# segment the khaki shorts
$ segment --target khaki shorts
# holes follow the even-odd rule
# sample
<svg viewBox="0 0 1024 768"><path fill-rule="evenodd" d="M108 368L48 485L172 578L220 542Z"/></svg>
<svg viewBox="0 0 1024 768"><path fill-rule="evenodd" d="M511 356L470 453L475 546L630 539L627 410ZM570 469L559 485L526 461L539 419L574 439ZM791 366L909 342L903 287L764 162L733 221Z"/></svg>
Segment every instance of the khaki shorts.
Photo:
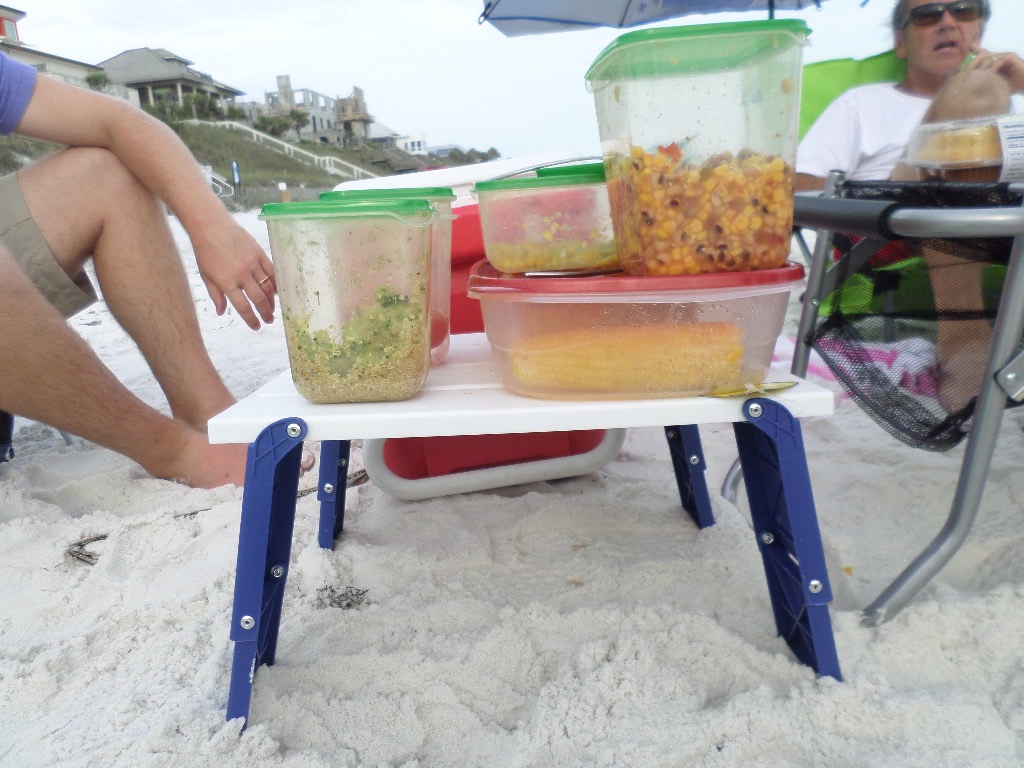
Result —
<svg viewBox="0 0 1024 768"><path fill-rule="evenodd" d="M15 173L0 178L0 241L13 253L15 261L49 302L65 317L69 317L97 301L97 294L84 270L73 279L67 275L54 257L41 232L31 217Z"/></svg>

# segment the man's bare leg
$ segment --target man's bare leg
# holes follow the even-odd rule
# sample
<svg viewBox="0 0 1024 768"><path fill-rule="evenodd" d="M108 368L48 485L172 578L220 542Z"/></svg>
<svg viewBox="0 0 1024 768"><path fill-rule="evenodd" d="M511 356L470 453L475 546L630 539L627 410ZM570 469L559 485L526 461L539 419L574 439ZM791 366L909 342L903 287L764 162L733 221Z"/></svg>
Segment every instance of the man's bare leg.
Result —
<svg viewBox="0 0 1024 768"><path fill-rule="evenodd" d="M979 394L991 344L992 328L986 319L944 319L940 318L937 324L936 348L939 366L938 377L939 399L950 414L956 413ZM940 312L980 313L983 309L982 280L985 264L954 255L946 248L925 244L920 251L928 266L936 308Z"/></svg>
<svg viewBox="0 0 1024 768"><path fill-rule="evenodd" d="M0 370L0 408L64 429L129 457L154 476L181 481L196 487L214 487L229 483L243 485L246 447L238 445L210 445L204 434L158 412L130 393L30 282L5 249L0 249Z"/></svg>
<svg viewBox="0 0 1024 768"><path fill-rule="evenodd" d="M980 391L991 342L991 327L985 319L950 320L940 317L937 323L937 346L940 400L949 413L955 413L968 404ZM1011 106L1011 90L1006 80L991 71L973 69L952 75L936 95L923 120L925 124L998 115L1008 112ZM979 313L983 310L982 280L985 264L957 256L951 249L929 242L922 246L921 253L928 266L937 311ZM898 166L891 177L895 180L915 179Z"/></svg>
<svg viewBox="0 0 1024 768"><path fill-rule="evenodd" d="M203 341L185 270L171 233L163 205L130 174L110 152L96 149L69 149L21 171L18 177L29 209L58 261L70 275L76 274L90 255L108 308L127 333L135 340L167 397L173 415L198 431L205 431L208 419L236 402L211 361Z"/></svg>

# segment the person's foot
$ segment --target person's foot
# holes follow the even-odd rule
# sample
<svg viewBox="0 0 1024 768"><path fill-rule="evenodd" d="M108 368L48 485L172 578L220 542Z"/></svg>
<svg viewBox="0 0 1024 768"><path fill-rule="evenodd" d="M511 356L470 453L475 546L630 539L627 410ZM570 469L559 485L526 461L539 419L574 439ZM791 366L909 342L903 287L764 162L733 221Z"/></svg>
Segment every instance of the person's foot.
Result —
<svg viewBox="0 0 1024 768"><path fill-rule="evenodd" d="M937 381L939 400L950 415L960 412L979 394L986 368L990 344L991 328L985 320L965 321L939 321L938 328L937 350L939 359L938 377Z"/></svg>
<svg viewBox="0 0 1024 768"><path fill-rule="evenodd" d="M166 458L166 464L145 467L153 476L182 483L191 487L208 489L227 485L244 486L248 453L248 446L244 444L211 444L205 433L187 428L182 436L181 449ZM307 448L303 448L300 464L300 476L312 470L316 463L316 455Z"/></svg>
<svg viewBox="0 0 1024 768"><path fill-rule="evenodd" d="M300 477L306 474L314 468L316 464L316 455L308 448L304 447L302 453L300 464Z"/></svg>
<svg viewBox="0 0 1024 768"><path fill-rule="evenodd" d="M248 454L247 446L243 444L224 444L220 445L207 445L207 456L200 469L193 470L189 477L181 480L192 487L212 488L230 484L240 487L244 485L247 458ZM304 476L316 466L316 455L310 450L304 447L300 461L299 476Z"/></svg>
<svg viewBox="0 0 1024 768"><path fill-rule="evenodd" d="M196 488L204 488L208 489L228 485L234 485L240 487L244 485L248 448L243 444L210 444L203 435L197 435L201 444L193 446L192 451L183 466L183 471L169 478Z"/></svg>

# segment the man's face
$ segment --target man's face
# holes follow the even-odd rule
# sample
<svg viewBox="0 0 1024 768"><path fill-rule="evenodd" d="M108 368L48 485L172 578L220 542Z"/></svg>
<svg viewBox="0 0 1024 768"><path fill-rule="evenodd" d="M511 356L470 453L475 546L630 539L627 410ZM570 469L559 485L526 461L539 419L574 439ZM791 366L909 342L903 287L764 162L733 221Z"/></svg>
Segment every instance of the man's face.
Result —
<svg viewBox="0 0 1024 768"><path fill-rule="evenodd" d="M945 78L957 72L974 45L980 42L982 21L960 22L954 19L948 9L938 22L929 26L917 26L912 23L906 25L896 36L896 52L899 57L907 60L908 69L914 69L933 76ZM909 9L931 4L935 0L910 0Z"/></svg>

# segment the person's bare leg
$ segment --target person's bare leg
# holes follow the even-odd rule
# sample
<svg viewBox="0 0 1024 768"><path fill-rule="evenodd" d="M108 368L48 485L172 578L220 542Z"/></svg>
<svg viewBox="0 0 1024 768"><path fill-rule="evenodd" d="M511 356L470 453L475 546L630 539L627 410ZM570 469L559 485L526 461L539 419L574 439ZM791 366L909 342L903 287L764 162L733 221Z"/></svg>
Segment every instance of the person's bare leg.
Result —
<svg viewBox="0 0 1024 768"><path fill-rule="evenodd" d="M940 401L951 414L959 411L979 393L991 342L991 328L985 319L968 319L954 320L940 317L937 323L937 352L939 367L938 381ZM1011 100L1010 87L1005 79L991 72L977 69L957 73L949 78L934 98L924 118L923 123L934 123L1004 114L1010 110ZM925 243L920 252L928 266L937 311L975 313L983 310L982 283L984 264L959 257L948 248L932 243ZM891 180L913 179L897 166Z"/></svg>
<svg viewBox="0 0 1024 768"><path fill-rule="evenodd" d="M203 432L209 419L235 402L209 357L203 341L188 280L161 203L131 175L109 151L92 149L71 149L23 170L18 176L29 209L57 259L69 274L76 274L90 253L105 302L116 320L136 342L167 397L173 416Z"/></svg>
<svg viewBox="0 0 1024 768"><path fill-rule="evenodd" d="M991 343L992 328L986 319L944 319L940 318L937 324L936 349L939 363L938 378L939 399L950 413L956 413L969 403L980 391ZM936 309L940 312L980 313L983 308L982 279L985 264L956 256L944 248L925 244L920 251L928 266Z"/></svg>
<svg viewBox="0 0 1024 768"><path fill-rule="evenodd" d="M0 370L0 408L63 429L129 457L154 476L184 482L196 487L214 487L230 483L243 485L245 469L245 447L237 445L210 445L205 435L153 409L129 392L29 281L5 249L0 249Z"/></svg>

